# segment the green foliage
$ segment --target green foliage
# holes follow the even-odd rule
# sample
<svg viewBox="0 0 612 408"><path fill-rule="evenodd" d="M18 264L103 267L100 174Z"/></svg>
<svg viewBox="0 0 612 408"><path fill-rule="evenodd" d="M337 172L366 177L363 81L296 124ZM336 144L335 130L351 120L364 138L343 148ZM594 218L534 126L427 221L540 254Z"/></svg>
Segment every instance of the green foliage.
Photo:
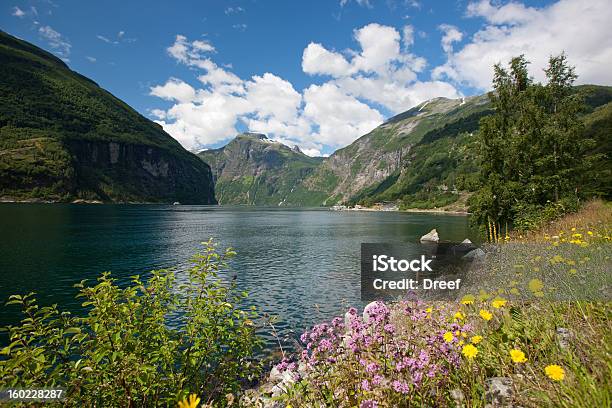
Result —
<svg viewBox="0 0 612 408"><path fill-rule="evenodd" d="M229 249L222 253L216 251L214 242L206 241L203 253L196 255L185 276L169 270L153 271L145 282L136 275L126 287L122 287L106 272L94 287L88 287L83 281L78 286L86 313L82 318L58 310L57 306L40 307L32 294L24 296L12 295L8 304L20 304L24 317L20 326L8 327L10 344L1 350L0 380L6 387L66 387L68 397L63 406L167 406L175 404L189 393L195 393L223 406L226 393L236 393L244 383L257 377L260 367L252 358L262 343L255 335L255 311L243 311L238 307L248 294L236 290L235 280L226 285L217 275L219 270L225 269L234 252Z"/></svg>
<svg viewBox="0 0 612 408"><path fill-rule="evenodd" d="M443 202L452 202L457 199L449 200L442 197L447 193L443 190L474 191L479 184L477 177L478 170L473 135L467 132L472 128L468 125L482 116L479 112L473 119L470 115L459 125L454 122L449 125L426 134L423 138L413 149L401 172L395 172L387 178L361 191L349 201L362 204L400 200L406 204L414 202L415 206L409 208L430 208L443 206Z"/></svg>
<svg viewBox="0 0 612 408"><path fill-rule="evenodd" d="M57 201L82 198L110 201L129 201L203 203L214 203L210 172L209 168L192 154L186 151L158 125L144 117L90 80L71 70L58 58L28 43L0 31L0 196L22 199L48 199ZM163 178L148 171L143 161L169 170Z"/></svg>
<svg viewBox="0 0 612 408"><path fill-rule="evenodd" d="M517 215L514 220L513 225L516 230L521 231L534 230L541 227L545 224L561 217L564 215L577 211L579 207L579 202L573 197L566 197L554 202L548 202L543 205L522 202L518 203L514 206Z"/></svg>
<svg viewBox="0 0 612 408"><path fill-rule="evenodd" d="M407 209L425 209L440 208L451 204L455 202L459 199L459 195L454 193L430 192L422 191L416 194L404 196L400 205L400 210Z"/></svg>
<svg viewBox="0 0 612 408"><path fill-rule="evenodd" d="M599 196L608 200L612 199L612 166L610 166L610 160L612 157L612 101L606 104L598 107L590 114L585 119L585 137L595 141L595 146L591 152L593 161L593 166L587 172L584 179L584 183L581 187L583 194L589 196Z"/></svg>
<svg viewBox="0 0 612 408"><path fill-rule="evenodd" d="M586 177L597 158L591 153L595 144L593 140L584 136L581 114L585 108L581 94L572 87L576 76L573 67L569 66L565 54L550 58L548 67L545 71L547 79L546 85L532 83L527 70L528 61L522 56L510 60L509 70L498 64L494 68L493 92L489 95L496 112L480 121L479 143L481 187L472 199L470 208L479 223L499 226L519 220L522 227L539 224L532 217L539 214L546 218L563 206L549 206L550 202L558 203L563 197L573 202L587 195L582 190Z"/></svg>

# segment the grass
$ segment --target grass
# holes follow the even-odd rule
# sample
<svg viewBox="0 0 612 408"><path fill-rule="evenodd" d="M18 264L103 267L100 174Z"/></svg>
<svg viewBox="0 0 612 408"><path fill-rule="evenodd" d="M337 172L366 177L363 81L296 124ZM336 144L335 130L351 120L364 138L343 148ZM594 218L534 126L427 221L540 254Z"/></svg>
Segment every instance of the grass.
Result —
<svg viewBox="0 0 612 408"><path fill-rule="evenodd" d="M511 240L518 240L522 242L539 242L548 241L553 236L558 236L559 232L570 232L574 229L587 230L596 230L604 236L609 236L612 223L612 204L601 200L593 200L584 204L578 212L570 214L549 223L538 230L525 233L510 233Z"/></svg>

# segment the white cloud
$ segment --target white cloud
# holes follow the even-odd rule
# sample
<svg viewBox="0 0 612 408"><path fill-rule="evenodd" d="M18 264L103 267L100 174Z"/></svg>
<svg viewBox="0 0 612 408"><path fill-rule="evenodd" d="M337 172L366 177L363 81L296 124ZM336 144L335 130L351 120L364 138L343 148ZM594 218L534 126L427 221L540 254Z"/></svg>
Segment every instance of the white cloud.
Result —
<svg viewBox="0 0 612 408"><path fill-rule="evenodd" d="M38 31L41 36L46 39L49 45L54 51L57 55L61 57L64 61L68 61L72 45L61 34L49 26L47 25L39 27Z"/></svg>
<svg viewBox="0 0 612 408"><path fill-rule="evenodd" d="M262 76L253 76L251 81L246 82L247 99L252 106L257 108L256 114L258 118L274 117L281 121L286 122L294 121L297 117L297 111L300 106L302 99L301 95L294 89L291 83L277 76L270 73L266 73Z"/></svg>
<svg viewBox="0 0 612 408"><path fill-rule="evenodd" d="M13 6L13 11L12 16L14 16L19 18L23 18L26 14L24 11L17 6L15 6L14 8Z"/></svg>
<svg viewBox="0 0 612 408"><path fill-rule="evenodd" d="M410 25L406 25L403 27L402 34L402 40L403 44L406 49L413 45L414 43L414 27Z"/></svg>
<svg viewBox="0 0 612 408"><path fill-rule="evenodd" d="M98 60L95 57L89 56L84 57L90 62L93 63L94 63Z"/></svg>
<svg viewBox="0 0 612 408"><path fill-rule="evenodd" d="M456 27L452 25L446 24L441 24L438 28L443 32L443 36L441 40L441 44L443 49L446 53L451 53L453 50L453 45L451 45L455 42L460 42L463 38L463 33Z"/></svg>
<svg viewBox="0 0 612 408"><path fill-rule="evenodd" d="M371 8L372 6L369 0L356 0L356 3L360 6L364 7ZM343 7L351 1L349 0L340 0L340 6Z"/></svg>
<svg viewBox="0 0 612 408"><path fill-rule="evenodd" d="M468 4L466 15L469 17L484 17L489 23L496 24L514 24L527 22L537 18L538 12L535 8L527 7L521 3L513 2L512 1L504 5L497 6L491 5L490 0L482 0L478 2L472 2Z"/></svg>
<svg viewBox="0 0 612 408"><path fill-rule="evenodd" d="M126 38L125 35L125 31L121 30L116 34L116 38L112 39L106 36L100 35L96 35L96 38L106 43L110 44L117 45L123 42L124 43L132 43L136 41L136 38Z"/></svg>
<svg viewBox="0 0 612 408"><path fill-rule="evenodd" d="M248 125L250 130L271 134L277 138L303 136L309 134L310 124L298 115L302 97L290 83L277 76L270 73L244 80L227 70L220 67L208 57L208 53L215 50L208 42L205 47L188 41L186 37L178 35L173 46L168 47L168 53L178 61L203 71L198 77L203 87L197 90L180 79L172 78L163 85L152 87L151 94L177 103L166 111L158 110L150 111L168 132L188 148L193 149L212 144L233 137L237 132L236 125L240 121Z"/></svg>
<svg viewBox="0 0 612 408"><path fill-rule="evenodd" d="M96 38L104 42L112 44L118 44L119 42L114 40L110 40L110 39L104 36L100 35L96 35Z"/></svg>
<svg viewBox="0 0 612 408"><path fill-rule="evenodd" d="M241 23L240 24L236 24L232 25L232 29L233 28L237 30L245 32L248 27L247 24Z"/></svg>
<svg viewBox="0 0 612 408"><path fill-rule="evenodd" d="M175 43L166 50L173 57L179 61L188 65L192 65L203 57L203 54L215 52L215 48L207 40L198 40L191 42L187 41L186 37L182 35L177 35L175 39Z"/></svg>
<svg viewBox="0 0 612 408"><path fill-rule="evenodd" d="M351 50L345 51L346 57L338 52L327 50L322 44L310 43L303 53L302 64L303 71L309 74L329 75L335 78L331 81L349 95L381 105L392 113L402 112L424 101L432 92L425 92L426 88L439 93L433 96L442 96L454 98L462 95L449 83L439 81L423 82L417 80L417 74L425 68L426 60L411 53L408 49L414 42L414 28L409 25L404 27L401 35L395 28L373 23L354 31L354 36L360 47L360 51ZM400 39L404 46L404 51L400 46Z"/></svg>
<svg viewBox="0 0 612 408"><path fill-rule="evenodd" d="M170 78L164 85L151 87L151 95L159 97L166 100L175 101L182 103L192 102L196 96L196 92L194 88L188 84L179 79L174 78Z"/></svg>
<svg viewBox="0 0 612 408"><path fill-rule="evenodd" d="M562 0L542 8L531 8L514 2L503 5L493 5L488 1L468 4L467 15L485 18L486 25L473 35L464 47L450 54L446 63L434 69L432 76L439 79L446 78L484 90L491 88L492 74L492 65L500 62L504 63L514 56L524 54L531 62L530 71L537 80L543 80L543 69L546 65L550 55L555 55L565 51L571 64L575 64L580 83L612 84L612 39L609 28L612 17L612 7L607 0Z"/></svg>
<svg viewBox="0 0 612 408"><path fill-rule="evenodd" d="M304 115L318 125L318 130L313 136L316 141L323 144L336 147L348 145L359 136L367 133L382 123L384 117L376 110L371 108L366 104L346 94L337 85L330 83L320 85L312 85L304 91L304 98L305 102Z"/></svg>
<svg viewBox="0 0 612 408"><path fill-rule="evenodd" d="M165 111L161 109L151 109L150 112L153 116L159 119L165 119L167 115L166 116L166 111Z"/></svg>
<svg viewBox="0 0 612 408"><path fill-rule="evenodd" d="M229 139L237 133L237 126L242 122L249 130L268 134L270 138L292 146L298 145L307 154L318 155L323 151L345 146L382 123L386 114L402 112L430 98L439 96L456 97L462 96L451 84L441 81L420 81L416 75L426 67L426 60L411 53L408 49L414 42L414 29L407 24L401 32L394 28L373 23L355 30L354 36L360 50L346 50L342 52L326 49L322 44L310 43L303 51L302 70L309 75L323 75L329 77L323 83L311 85L299 93L290 82L272 73L242 78L231 72L231 66L219 65L211 59L211 53L215 52L214 46L207 41L201 46L181 35L177 35L174 43L167 50L169 55L181 63L202 71L197 77L201 84L200 90L179 79L171 78L164 84L152 87L150 94L174 102L173 106L166 110L152 110L151 113L166 130L187 148L198 149ZM383 115L376 106L385 107Z"/></svg>
<svg viewBox="0 0 612 408"><path fill-rule="evenodd" d="M237 6L239 7L227 7L224 11L225 14L228 15L240 13L245 11L243 7Z"/></svg>
<svg viewBox="0 0 612 408"><path fill-rule="evenodd" d="M367 72L372 72L383 73L388 69L389 63L393 60L397 60L400 54L399 42L400 36L396 29L392 27L380 25L376 23L371 23L355 31L355 38L358 42L362 50L361 53L354 57L353 62L355 69Z"/></svg>
<svg viewBox="0 0 612 408"><path fill-rule="evenodd" d="M321 157L323 156L320 150L315 148L304 148L300 150L305 154L312 157ZM329 155L324 155L327 156Z"/></svg>
<svg viewBox="0 0 612 408"><path fill-rule="evenodd" d="M235 127L237 119L240 115L245 114L249 111L248 102L243 98L218 93L202 92L197 102L178 103L171 107L165 114L165 120L157 121L163 126L165 130L178 140L183 146L189 149L194 149L228 139L229 136L235 135L237 131Z"/></svg>
<svg viewBox="0 0 612 408"><path fill-rule="evenodd" d="M337 77L351 74L352 68L348 61L340 54L326 49L320 44L311 42L304 50L302 60L302 69L305 73L312 74L325 74Z"/></svg>

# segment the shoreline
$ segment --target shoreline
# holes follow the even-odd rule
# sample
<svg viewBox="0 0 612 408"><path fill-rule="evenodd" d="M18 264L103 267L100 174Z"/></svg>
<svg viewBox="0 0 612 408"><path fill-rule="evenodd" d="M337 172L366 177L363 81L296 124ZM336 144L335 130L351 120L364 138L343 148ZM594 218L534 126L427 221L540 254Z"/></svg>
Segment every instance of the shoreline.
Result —
<svg viewBox="0 0 612 408"><path fill-rule="evenodd" d="M70 201L35 199L19 199L3 197L0 200L0 204L6 203L19 204L84 204L107 205L127 204L138 205L152 204L165 205L173 205L173 203L149 202L107 202L96 200L77 199ZM461 215L466 216L471 214L468 211L462 210L427 209L406 209L402 210L396 209L366 208L351 208L335 209L332 207L319 206L321 207L313 207L298 206L294 207L284 207L287 208L325 208L331 211L344 212L384 212L407 213L447 214L448 215ZM261 207L256 205L243 205L247 207ZM211 204L194 204L197 205L205 205L209 206ZM220 208L225 205L217 204ZM183 205L194 205L192 204L180 204Z"/></svg>
<svg viewBox="0 0 612 408"><path fill-rule="evenodd" d="M467 211L454 210L434 209L414 209L394 210L371 208L350 208L335 210L330 207L330 211L345 212L385 212L408 213L420 213L437 214L458 215L462 215L466 216L472 214Z"/></svg>

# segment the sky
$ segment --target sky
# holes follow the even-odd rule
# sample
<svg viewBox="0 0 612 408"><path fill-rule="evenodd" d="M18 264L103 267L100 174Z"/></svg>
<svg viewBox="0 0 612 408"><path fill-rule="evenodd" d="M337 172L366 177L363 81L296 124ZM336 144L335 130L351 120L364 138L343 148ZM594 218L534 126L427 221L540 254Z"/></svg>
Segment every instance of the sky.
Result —
<svg viewBox="0 0 612 408"><path fill-rule="evenodd" d="M196 1L153 1L3 0L0 10L0 29L56 54L74 70L90 78L147 117L161 124L165 130L186 148L193 151L223 146L241 131L263 132L270 138L301 149L310 156L327 155L374 129L388 118L435 97L457 98L479 94L491 89L492 65L523 53L531 62L530 71L535 80L543 81L543 70L550 55L565 52L579 75L578 82L612 85L612 2L608 0L510 1L343 0L299 1L276 0Z"/></svg>

